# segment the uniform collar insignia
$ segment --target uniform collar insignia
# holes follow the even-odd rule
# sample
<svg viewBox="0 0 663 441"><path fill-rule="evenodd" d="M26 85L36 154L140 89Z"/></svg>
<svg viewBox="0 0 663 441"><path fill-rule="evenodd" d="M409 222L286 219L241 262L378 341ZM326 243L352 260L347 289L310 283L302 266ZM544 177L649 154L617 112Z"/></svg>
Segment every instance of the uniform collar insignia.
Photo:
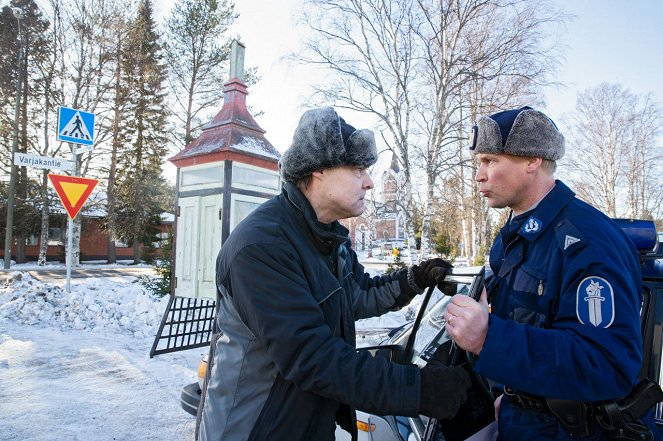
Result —
<svg viewBox="0 0 663 441"><path fill-rule="evenodd" d="M526 235L535 235L541 231L542 227L542 222L531 215L524 223L521 228L521 234Z"/></svg>
<svg viewBox="0 0 663 441"><path fill-rule="evenodd" d="M570 246L578 242L580 242L580 239L566 234L564 246L564 250L565 250Z"/></svg>

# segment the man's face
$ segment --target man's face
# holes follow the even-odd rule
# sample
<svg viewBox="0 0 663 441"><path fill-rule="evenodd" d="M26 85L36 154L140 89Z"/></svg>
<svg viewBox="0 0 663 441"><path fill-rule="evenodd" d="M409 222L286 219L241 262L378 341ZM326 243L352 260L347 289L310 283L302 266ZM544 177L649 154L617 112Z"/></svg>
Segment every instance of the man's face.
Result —
<svg viewBox="0 0 663 441"><path fill-rule="evenodd" d="M362 214L365 208L365 202L364 198L367 190L373 189L373 182L365 167L339 166L330 169L326 169L319 173L320 185L317 201L312 203L320 221L324 223L330 223L335 220L358 216Z"/></svg>
<svg viewBox="0 0 663 441"><path fill-rule="evenodd" d="M478 168L475 179L479 184L480 193L486 198L489 206L493 208L500 208L509 207L517 213L523 212L529 208L530 200L528 196L532 177L527 171L529 159L527 158L509 155L487 154L476 154L475 159L478 164Z"/></svg>

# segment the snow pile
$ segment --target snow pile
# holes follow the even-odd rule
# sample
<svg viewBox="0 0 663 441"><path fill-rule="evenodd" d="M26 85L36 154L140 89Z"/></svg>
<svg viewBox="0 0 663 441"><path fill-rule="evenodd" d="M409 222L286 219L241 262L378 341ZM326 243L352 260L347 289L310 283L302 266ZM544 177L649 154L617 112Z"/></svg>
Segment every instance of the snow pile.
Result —
<svg viewBox="0 0 663 441"><path fill-rule="evenodd" d="M41 282L35 279L27 272L12 272L12 276L4 288L0 286L0 319L8 319L22 324L57 327L63 330L109 331L131 335L138 338L148 337L153 338L156 334L168 301L168 296L161 298L154 296L132 277L127 281L114 281L98 278L76 279L77 284L71 284L71 293L67 294L62 286ZM423 296L416 296L412 303L401 310L388 313L382 316L356 321L357 345L376 344L384 340L390 329L396 328L407 322L414 320ZM381 274L384 270L371 268L372 275Z"/></svg>
<svg viewBox="0 0 663 441"><path fill-rule="evenodd" d="M82 284L72 285L69 295L61 286L43 283L33 278L27 272L14 272L5 287L0 290L0 317L31 325L57 326L63 329L92 330L109 330L132 335L139 338L155 335L167 304L169 297L159 298L145 291L144 287L136 283L102 281L96 278L88 278Z"/></svg>

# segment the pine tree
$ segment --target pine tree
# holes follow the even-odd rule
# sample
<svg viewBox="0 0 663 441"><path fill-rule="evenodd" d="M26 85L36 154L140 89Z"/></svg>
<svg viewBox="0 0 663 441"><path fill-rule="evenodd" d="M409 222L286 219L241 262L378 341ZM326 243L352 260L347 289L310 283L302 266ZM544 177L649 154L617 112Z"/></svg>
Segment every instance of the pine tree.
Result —
<svg viewBox="0 0 663 441"><path fill-rule="evenodd" d="M38 154L42 153L35 130L44 127L38 122L43 120L43 111L37 105L44 92L42 88L43 82L39 69L48 58L50 47L49 40L44 36L50 24L43 16L39 7L34 0L12 0L9 7L4 7L0 13L0 54L0 127L0 162L3 166L0 172L10 173L11 167L10 157L14 138L14 112L16 104L16 85L19 68L21 72L21 89L18 125L18 136L17 153ZM25 166L16 169L13 209L13 238L16 244L16 262L21 263L26 261L26 239L31 235L38 234L40 226L39 207L40 195L38 182ZM20 41L18 23L10 7L18 7L22 12ZM3 239L5 227L6 207L0 207L5 216L2 221ZM22 48L21 64L17 66L19 48Z"/></svg>
<svg viewBox="0 0 663 441"><path fill-rule="evenodd" d="M393 257L392 261L388 264L386 272L391 273L407 267L407 264L402 260L400 248L395 246L392 250L392 257Z"/></svg>
<svg viewBox="0 0 663 441"><path fill-rule="evenodd" d="M170 71L170 82L173 93L172 98L174 102L174 115L182 124L184 131L182 139L184 145L188 144L194 137L207 116L204 112L217 109L222 98L222 85L227 78L226 66L229 54L229 44L220 44L230 25L236 17L233 4L227 0L177 0L166 24L167 43L165 49Z"/></svg>
<svg viewBox="0 0 663 441"><path fill-rule="evenodd" d="M131 27L128 18L118 13L109 33L112 40L113 77L112 86L112 116L109 131L110 156L108 164L108 172L106 181L107 211L104 228L108 235L107 241L108 263L116 263L117 258L115 241L119 236L118 231L117 188L117 181L120 170L118 164L127 143L127 130L123 130L125 123L125 116L127 112L127 100L128 92L126 82L123 77L125 39L125 35Z"/></svg>
<svg viewBox="0 0 663 441"><path fill-rule="evenodd" d="M171 288L173 265L173 247L174 237L171 230L165 239L161 239L161 256L153 262L157 277L147 276L141 276L140 279L141 284L154 294L160 297L170 294Z"/></svg>
<svg viewBox="0 0 663 441"><path fill-rule="evenodd" d="M128 92L127 99L128 117L124 126L130 147L123 152L120 162L122 168L118 174L117 191L118 231L125 241L132 243L134 248L134 263L141 262L141 244L148 246L155 241L161 223L160 214L165 207L161 206L159 196L166 181L161 177L161 166L166 154L167 131L164 86L167 75L153 13L151 0L141 0L138 7L138 13L127 36L127 41L123 63L123 78Z"/></svg>

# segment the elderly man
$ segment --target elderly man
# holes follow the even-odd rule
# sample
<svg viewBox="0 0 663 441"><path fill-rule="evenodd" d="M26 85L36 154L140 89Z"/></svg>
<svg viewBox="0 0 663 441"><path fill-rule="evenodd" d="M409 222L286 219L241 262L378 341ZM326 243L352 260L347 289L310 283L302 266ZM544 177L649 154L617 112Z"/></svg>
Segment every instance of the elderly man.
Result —
<svg viewBox="0 0 663 441"><path fill-rule="evenodd" d="M465 398L470 376L460 368L428 366L420 370L415 365L400 365L355 349L355 320L378 315L403 307L425 288L437 284L450 265L441 259L433 259L388 275L370 277L359 262L348 238L348 231L337 220L360 215L364 209L366 192L374 186L366 168L376 163L377 155L373 133L368 130L356 130L339 117L333 107L305 111L295 131L292 144L282 157L281 170L285 183L281 194L260 206L238 225L222 248L217 261L218 314L216 323L219 331L211 346L209 377L199 413L200 421L198 436L200 440L315 441L334 440L336 423L357 437L354 407L378 414L411 415L423 414L439 418L451 418Z"/></svg>
<svg viewBox="0 0 663 441"><path fill-rule="evenodd" d="M641 279L638 257L634 245L608 217L576 197L568 187L553 176L557 162L564 154L564 138L552 120L539 111L525 107L479 118L475 127L471 149L478 163L476 178L481 194L492 208L510 208L511 216L497 236L490 252L490 266L494 275L487 283L481 302L456 295L446 313L448 332L460 347L479 356L474 368L484 376L504 385L504 394L496 402L500 440L614 440L659 439L650 412L642 423L642 415L623 415L625 424L615 429L599 424L602 409L630 394L636 385L642 361L642 344L640 327Z"/></svg>

